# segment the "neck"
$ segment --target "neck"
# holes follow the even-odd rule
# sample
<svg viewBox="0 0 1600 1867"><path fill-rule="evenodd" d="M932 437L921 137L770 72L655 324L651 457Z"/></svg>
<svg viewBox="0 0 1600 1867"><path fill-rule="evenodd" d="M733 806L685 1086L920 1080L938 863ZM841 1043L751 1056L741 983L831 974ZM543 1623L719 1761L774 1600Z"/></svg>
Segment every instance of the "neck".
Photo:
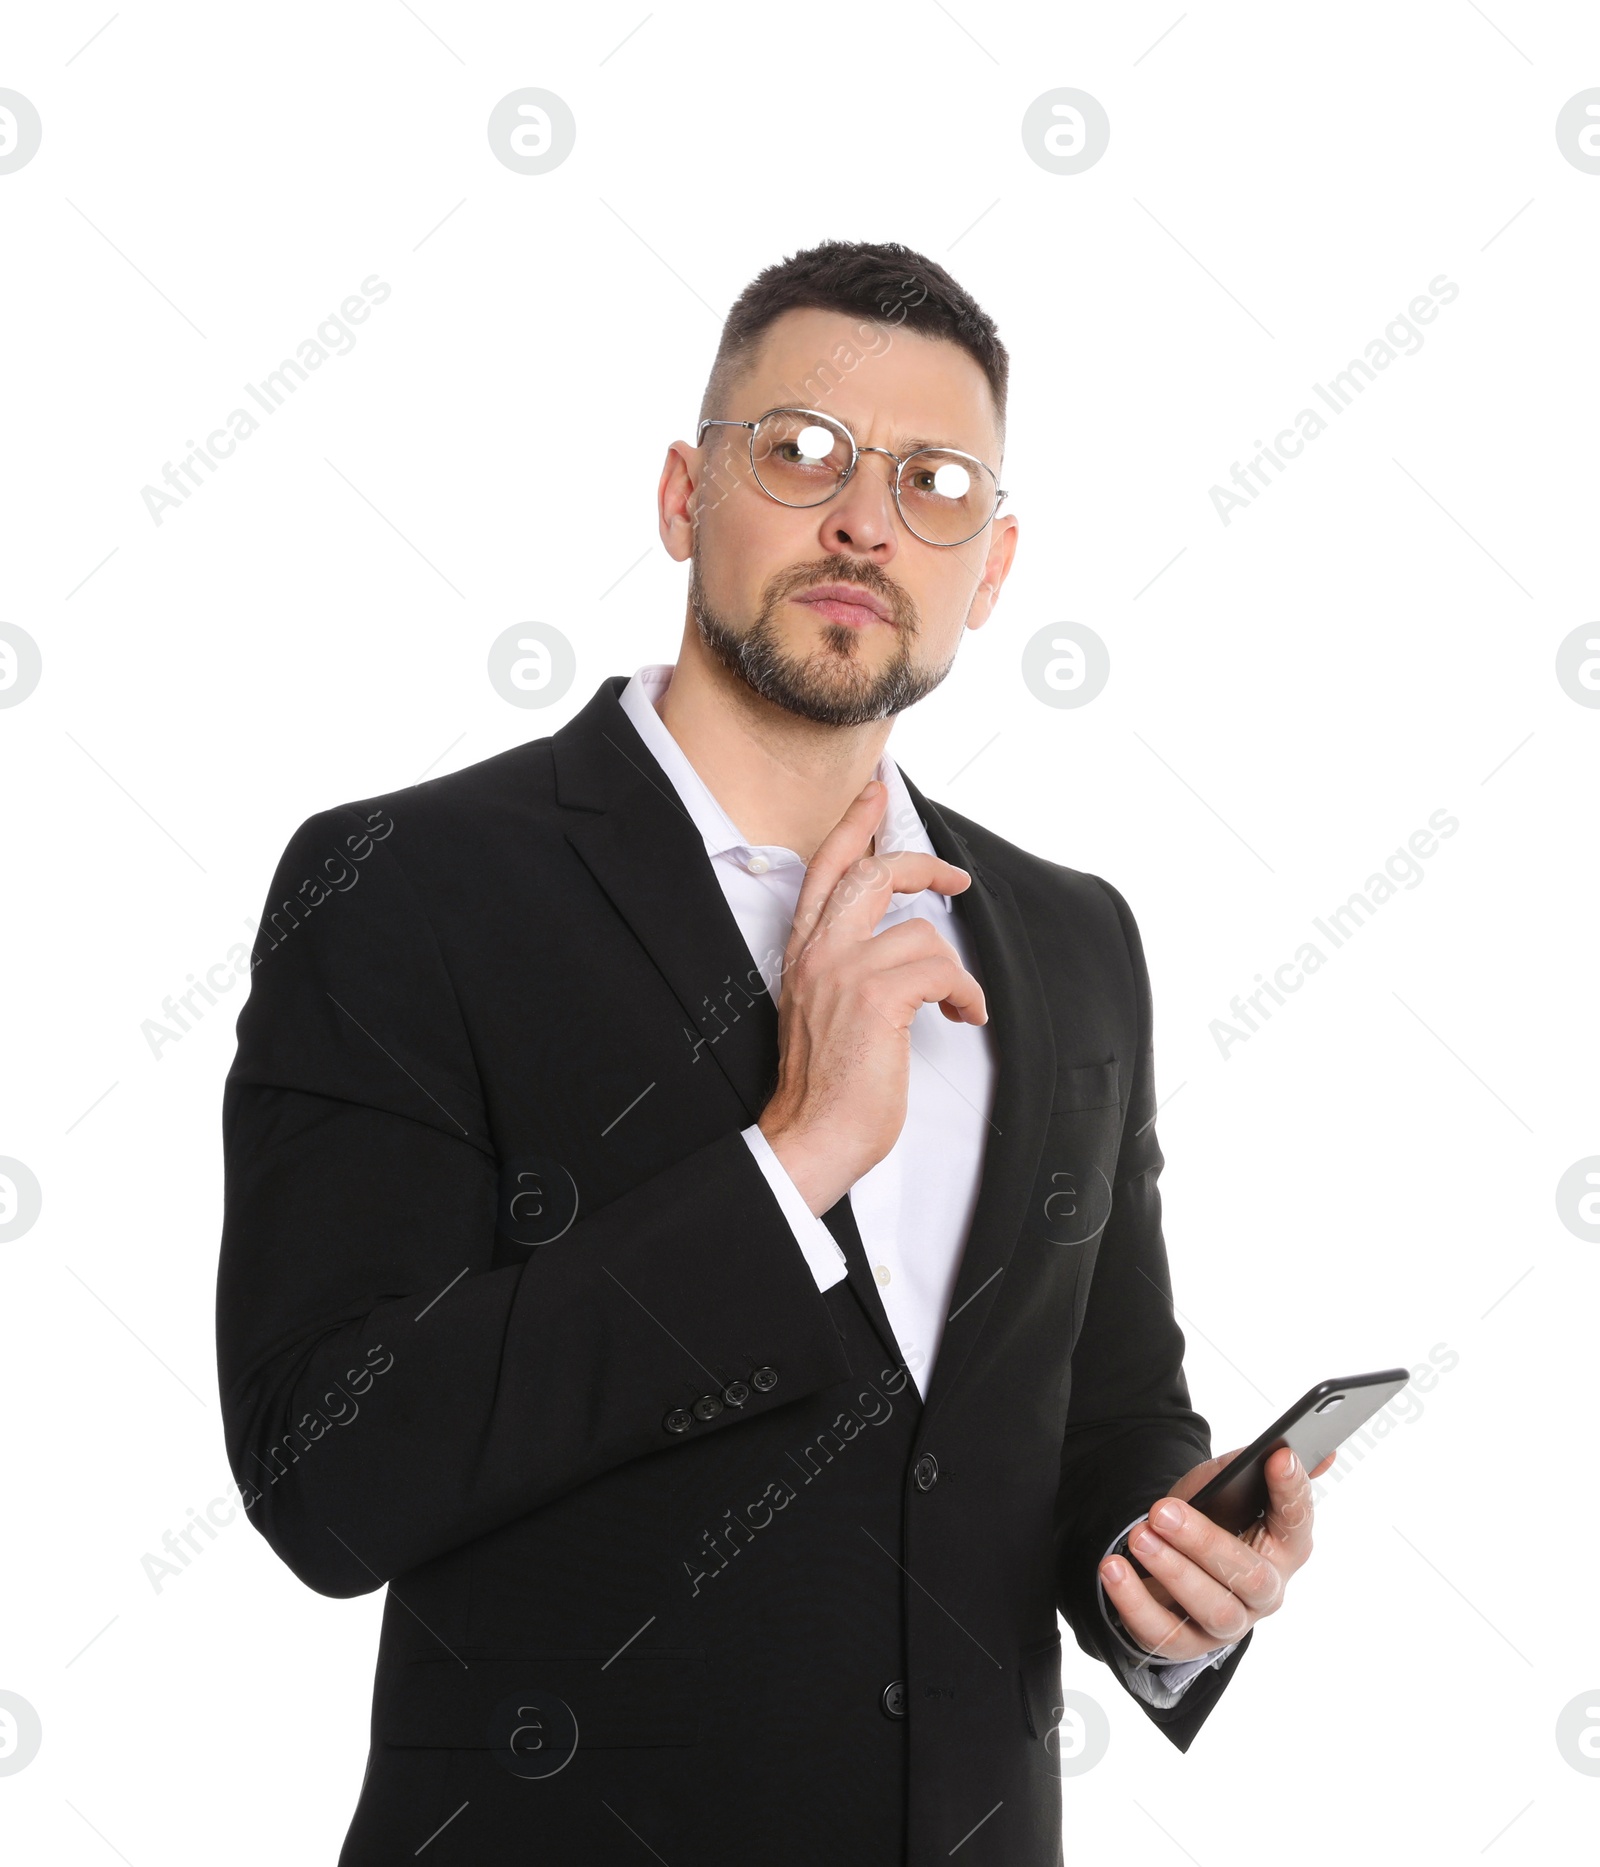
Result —
<svg viewBox="0 0 1600 1867"><path fill-rule="evenodd" d="M799 717L764 700L706 650L691 615L687 620L673 677L658 708L659 716L714 796L749 844L787 847L809 861L861 788L872 777L893 724L892 717L857 727L833 727Z"/></svg>

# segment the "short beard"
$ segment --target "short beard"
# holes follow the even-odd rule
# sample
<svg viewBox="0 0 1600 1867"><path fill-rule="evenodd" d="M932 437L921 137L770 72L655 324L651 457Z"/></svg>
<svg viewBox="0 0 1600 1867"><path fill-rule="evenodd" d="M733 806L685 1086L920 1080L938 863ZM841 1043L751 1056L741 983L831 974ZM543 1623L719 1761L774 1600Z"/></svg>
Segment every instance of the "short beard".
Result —
<svg viewBox="0 0 1600 1867"><path fill-rule="evenodd" d="M743 634L710 608L696 559L691 568L689 602L702 642L717 661L762 698L792 714L829 727L856 727L896 715L922 699L946 678L955 657L938 667L919 666L911 656L921 626L916 607L905 589L859 559L831 555L809 564L793 566L768 580L754 624ZM783 602L805 588L832 582L856 583L886 601L893 615L898 642L889 662L876 673L865 673L856 660L858 632L847 625L824 624L821 643L806 656L797 658L783 648L776 618Z"/></svg>

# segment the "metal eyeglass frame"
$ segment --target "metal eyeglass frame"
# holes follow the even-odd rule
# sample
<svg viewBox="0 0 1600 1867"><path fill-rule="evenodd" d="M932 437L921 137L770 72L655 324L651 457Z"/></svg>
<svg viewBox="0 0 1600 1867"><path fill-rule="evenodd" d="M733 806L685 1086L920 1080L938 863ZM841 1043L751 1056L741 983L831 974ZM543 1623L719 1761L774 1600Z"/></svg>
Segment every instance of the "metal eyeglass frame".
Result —
<svg viewBox="0 0 1600 1867"><path fill-rule="evenodd" d="M882 447L860 447L850 431L838 418L795 405L777 405L753 420L703 419L698 424L696 446L703 444L706 429L715 425L748 429L751 472L756 483L766 496L792 509L814 509L836 496L852 477L862 453L881 453L896 464L891 489L899 519L913 536L935 548L949 548L972 541L993 520L1008 493L998 486L996 474L979 458L956 448L918 448L901 457ZM821 499L802 503L782 499L763 483L754 456L754 433L760 422L779 412L811 417L819 424L843 433L852 445L850 465ZM960 539L947 541L927 539L910 523L901 504L900 489L901 474L906 463L927 452L936 452L974 463L989 479L995 490L994 506L982 523L971 533Z"/></svg>

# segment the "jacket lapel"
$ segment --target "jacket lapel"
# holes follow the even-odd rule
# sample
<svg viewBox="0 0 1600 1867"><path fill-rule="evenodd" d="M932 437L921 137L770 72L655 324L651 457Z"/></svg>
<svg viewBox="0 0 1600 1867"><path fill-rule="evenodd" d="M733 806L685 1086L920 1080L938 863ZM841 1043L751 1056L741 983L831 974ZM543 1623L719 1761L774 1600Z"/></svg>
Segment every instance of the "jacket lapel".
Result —
<svg viewBox="0 0 1600 1867"><path fill-rule="evenodd" d="M1057 1065L1044 987L1018 904L1004 879L978 862L966 842L906 778L907 788L937 853L971 872L974 883L953 901L971 938L979 981L984 988L997 1061L995 1094L976 1208L941 1339L925 1408L924 1424L952 1390L995 1302L1018 1238L1044 1144Z"/></svg>
<svg viewBox="0 0 1600 1867"><path fill-rule="evenodd" d="M777 1012L711 866L702 837L680 804L675 790L618 702L627 677L610 676L580 713L552 737L559 802L584 813L567 830L567 839L650 957L754 1123L772 1093L778 1068ZM846 1195L822 1218L845 1255L850 1286L894 1363L902 1353L889 1323Z"/></svg>
<svg viewBox="0 0 1600 1867"><path fill-rule="evenodd" d="M699 832L649 781L632 785L613 809L575 822L566 833L571 844L671 988L688 1026L704 1041L704 1050L728 1079L753 1123L770 1094L778 1061L776 1008L753 972L753 960L714 875ZM650 756L641 742L629 751L642 760ZM658 767L656 782L671 789Z"/></svg>

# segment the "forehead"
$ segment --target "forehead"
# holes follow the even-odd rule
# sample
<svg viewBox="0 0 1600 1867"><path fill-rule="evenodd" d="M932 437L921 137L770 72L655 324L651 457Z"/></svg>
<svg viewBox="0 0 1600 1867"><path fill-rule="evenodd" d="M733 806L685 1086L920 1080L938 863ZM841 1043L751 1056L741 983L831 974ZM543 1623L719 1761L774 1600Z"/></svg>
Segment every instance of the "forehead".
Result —
<svg viewBox="0 0 1600 1867"><path fill-rule="evenodd" d="M774 405L789 403L828 412L849 427L860 443L893 446L899 441L940 442L997 460L1001 442L992 395L982 368L962 346L891 322L806 307L784 313L763 332L754 353L732 386L739 418L748 418Z"/></svg>

